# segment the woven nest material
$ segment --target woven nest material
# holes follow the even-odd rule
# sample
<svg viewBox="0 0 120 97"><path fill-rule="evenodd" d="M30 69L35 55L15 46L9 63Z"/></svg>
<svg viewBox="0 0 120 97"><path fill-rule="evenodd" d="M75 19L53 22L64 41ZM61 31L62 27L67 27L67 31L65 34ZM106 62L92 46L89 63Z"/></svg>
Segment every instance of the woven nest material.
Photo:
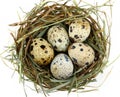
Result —
<svg viewBox="0 0 120 97"><path fill-rule="evenodd" d="M41 86L41 87L44 91L63 90L67 90L72 91L70 90L76 89L74 90L80 89L88 83L92 81L103 69L106 65L107 60L109 55L109 38L106 34L104 29L99 25L98 20L94 19L92 15L96 16L94 12L95 8L92 9L75 6L71 5L67 5L67 3L62 4L56 3L49 5L48 6L48 2L41 5L36 5L27 15L24 21L19 23L13 24L14 25L20 26L16 37L14 35L16 54L19 61L19 64L17 64L17 70L20 74L21 78L25 80L24 76L25 76L31 81L36 84ZM73 74L69 79L63 80L58 80L53 77L50 71L50 65L43 67L45 66L40 66L35 63L30 55L30 45L33 39L37 37L44 37L45 39L45 36L49 28L54 25L59 24L63 25L67 28L68 28L70 24L75 18L84 18L88 21L89 21L91 27L91 31L89 37L83 42L88 44L94 49L95 53L95 60L90 66L79 68L75 65L75 70Z"/></svg>

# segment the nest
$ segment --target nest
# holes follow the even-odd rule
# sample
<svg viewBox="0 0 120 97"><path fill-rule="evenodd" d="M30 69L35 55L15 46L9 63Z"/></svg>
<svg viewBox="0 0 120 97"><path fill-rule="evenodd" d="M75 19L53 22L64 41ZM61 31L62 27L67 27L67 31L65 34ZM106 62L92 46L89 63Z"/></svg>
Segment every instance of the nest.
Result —
<svg viewBox="0 0 120 97"><path fill-rule="evenodd" d="M100 22L100 18L98 21L96 18L92 18L94 17L101 18L94 13L98 10L94 7L87 8L75 6L73 5L67 5L68 2L63 3L65 4L60 4L55 2L51 2L49 6L49 2L45 2L45 3L37 5L28 13L23 22L11 24L11 26L20 26L17 32L17 36L13 36L15 43L14 49L15 51L14 56L15 54L14 60L16 60L17 61L13 63L15 63L17 68L16 69L20 75L21 79L26 80L32 81L35 84L39 85L44 92L48 92L56 90L69 91L81 89L84 86L93 80L99 73L103 71L103 69L106 65L108 59L109 53L109 37L105 32L104 28L101 26L104 26L103 21L101 24ZM30 46L32 39L36 38L37 37L44 37L45 39L45 36L49 28L57 24L63 25L68 31L69 24L76 18L84 18L88 21L89 21L91 27L91 31L89 37L83 42L88 44L94 49L95 53L95 60L90 66L79 68L76 65L73 75L69 79L63 80L58 80L54 78L51 74L49 65L44 67L45 66L40 66L35 63L30 55Z"/></svg>

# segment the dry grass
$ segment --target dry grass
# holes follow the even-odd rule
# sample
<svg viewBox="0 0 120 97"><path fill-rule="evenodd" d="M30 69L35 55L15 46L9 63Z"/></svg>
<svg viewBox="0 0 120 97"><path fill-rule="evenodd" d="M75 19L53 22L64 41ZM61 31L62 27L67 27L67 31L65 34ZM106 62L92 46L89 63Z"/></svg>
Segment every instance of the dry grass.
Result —
<svg viewBox="0 0 120 97"><path fill-rule="evenodd" d="M83 88L87 83L92 82L99 73L102 72L107 63L109 55L110 45L110 35L109 37L110 31L110 26L106 24L109 24L105 11L98 10L100 9L98 8L105 7L111 7L110 2L110 1L107 2L102 5L97 6L93 6L89 5L90 6L86 8L87 5L82 7L78 5L78 6L69 5L67 4L69 1L62 4L57 3L52 1L52 5L49 5L50 2L41 3L35 6L30 12L26 14L25 20L19 23L15 23L10 25L11 26L20 26L19 31L18 29L17 37L13 35L12 35L15 41L15 45L10 47L9 48L9 58L6 58L14 64L16 68L15 69L20 75L21 80L26 81L31 81L35 84L39 85L44 93L46 94L46 93L58 90L66 90L70 93L73 90L83 89ZM79 68L75 67L75 71L72 77L66 80L58 80L52 77L51 72L50 74L49 66L47 67L41 67L39 66L35 63L30 55L29 50L29 46L31 42L32 39L36 37L44 37L44 36L49 28L50 27L56 24L60 24L66 28L67 29L72 20L79 17L84 18L85 18L89 21L92 29L91 28L91 33L87 40L84 42L90 45L95 51L95 62L91 64L91 65L87 67ZM103 14L102 16L101 18L101 14ZM108 29L107 31L106 33L106 29ZM94 16L95 18L92 17Z"/></svg>

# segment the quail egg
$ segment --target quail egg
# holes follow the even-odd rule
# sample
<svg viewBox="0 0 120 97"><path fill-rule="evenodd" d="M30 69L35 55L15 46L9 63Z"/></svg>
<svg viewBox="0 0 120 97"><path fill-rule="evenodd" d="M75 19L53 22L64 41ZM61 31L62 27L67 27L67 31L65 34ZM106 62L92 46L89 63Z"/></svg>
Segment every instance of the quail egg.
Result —
<svg viewBox="0 0 120 97"><path fill-rule="evenodd" d="M94 51L88 44L80 43L73 43L70 47L69 45L68 52L68 53L72 60L74 64L75 64L81 67L87 65L87 66L91 64L94 60L95 56L95 52Z"/></svg>
<svg viewBox="0 0 120 97"><path fill-rule="evenodd" d="M61 52L65 52L67 49L69 45L69 39L67 31L66 31L64 27L63 29L63 27L59 25L54 25L56 26L53 26L49 29L47 34L47 38L50 44L52 44L53 47L56 51Z"/></svg>
<svg viewBox="0 0 120 97"><path fill-rule="evenodd" d="M70 77L71 75L72 77L73 72L73 68L74 68L73 64L71 60L66 54L61 53L57 55L53 60L50 66L50 69L53 76L57 79L66 79Z"/></svg>
<svg viewBox="0 0 120 97"><path fill-rule="evenodd" d="M36 38L34 39L33 39L31 44L30 47L30 53L33 59L37 64L42 65L48 65L52 60L54 56L54 51L52 47L45 39L41 38Z"/></svg>
<svg viewBox="0 0 120 97"><path fill-rule="evenodd" d="M90 33L91 29L90 24L87 20L82 18L77 18L79 19L76 19L70 24L69 29L69 36L72 41L77 42L81 42L85 41L88 37Z"/></svg>

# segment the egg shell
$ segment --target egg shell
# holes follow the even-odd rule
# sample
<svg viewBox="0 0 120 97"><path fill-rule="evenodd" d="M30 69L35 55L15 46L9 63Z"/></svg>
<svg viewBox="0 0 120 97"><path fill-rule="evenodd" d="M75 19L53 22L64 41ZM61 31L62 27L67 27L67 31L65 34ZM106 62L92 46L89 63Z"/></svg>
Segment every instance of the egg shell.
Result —
<svg viewBox="0 0 120 97"><path fill-rule="evenodd" d="M94 60L95 56L95 52L94 51L88 44L80 43L73 43L70 47L69 45L68 52L68 53L72 60L74 64L75 64L81 67L87 65L87 66L91 64Z"/></svg>
<svg viewBox="0 0 120 97"><path fill-rule="evenodd" d="M54 56L54 51L52 47L45 39L41 38L36 38L32 40L32 44L30 46L30 53L33 59L37 64L42 65L48 65L52 60Z"/></svg>
<svg viewBox="0 0 120 97"><path fill-rule="evenodd" d="M53 60L50 66L50 69L53 76L57 79L66 79L70 77L71 75L72 77L74 67L72 62L71 59L65 54L61 53L57 55Z"/></svg>
<svg viewBox="0 0 120 97"><path fill-rule="evenodd" d="M69 29L69 36L72 41L77 42L81 42L85 41L88 37L90 33L91 29L90 24L87 20L82 18L77 18L79 19L76 19L70 24Z"/></svg>
<svg viewBox="0 0 120 97"><path fill-rule="evenodd" d="M56 51L61 52L65 52L67 49L69 45L69 39L67 31L66 31L64 27L63 29L63 27L59 25L54 25L56 26L53 26L49 29L47 34L47 38L50 44L52 44L53 47Z"/></svg>

